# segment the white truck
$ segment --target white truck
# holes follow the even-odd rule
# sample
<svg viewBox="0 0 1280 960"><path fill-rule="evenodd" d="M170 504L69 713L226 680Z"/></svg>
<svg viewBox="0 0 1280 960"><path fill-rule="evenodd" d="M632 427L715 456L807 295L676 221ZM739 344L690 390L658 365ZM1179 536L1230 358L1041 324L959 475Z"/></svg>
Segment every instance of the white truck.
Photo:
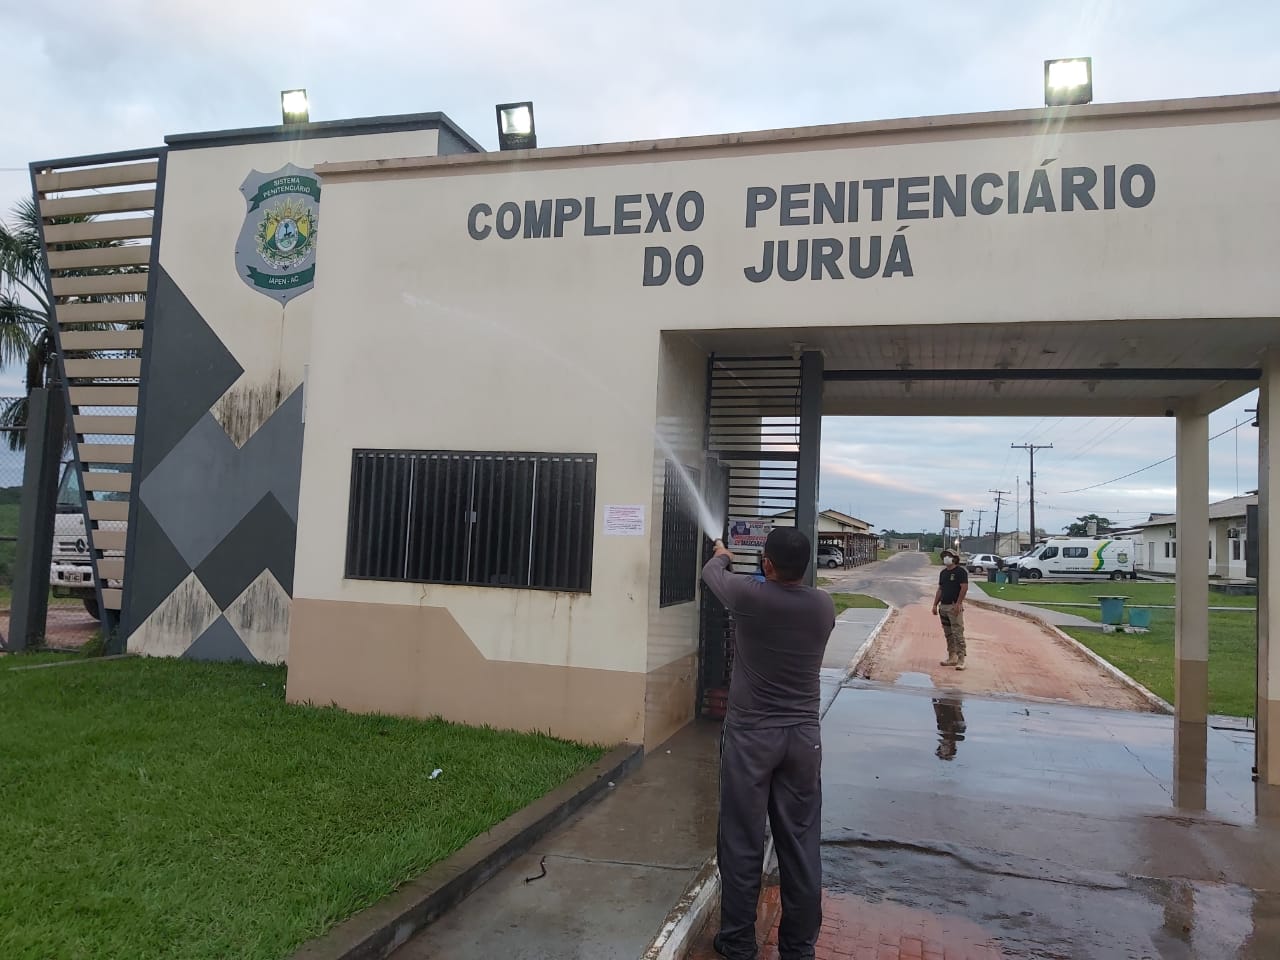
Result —
<svg viewBox="0 0 1280 960"><path fill-rule="evenodd" d="M54 597L81 599L88 614L96 619L101 619L94 582L92 559L89 552L78 473L73 462L65 462L63 468L57 498L50 580L51 593ZM100 524L103 529L126 529L126 522L108 521ZM98 494L113 498L126 499L126 494ZM123 556L119 551L108 551L107 556ZM118 582L108 581L107 586L120 587Z"/></svg>
<svg viewBox="0 0 1280 960"><path fill-rule="evenodd" d="M1019 576L1037 580L1044 577L1076 579L1100 577L1108 577L1113 580L1136 579L1135 564L1136 554L1134 542L1130 539L1111 539L1104 537L1053 537L1039 544L1030 552L1017 560Z"/></svg>

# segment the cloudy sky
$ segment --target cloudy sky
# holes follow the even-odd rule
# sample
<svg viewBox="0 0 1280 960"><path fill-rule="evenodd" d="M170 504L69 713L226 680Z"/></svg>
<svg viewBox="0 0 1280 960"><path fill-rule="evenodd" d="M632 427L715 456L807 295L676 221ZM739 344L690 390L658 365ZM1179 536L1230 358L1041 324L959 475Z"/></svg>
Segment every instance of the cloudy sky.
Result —
<svg viewBox="0 0 1280 960"><path fill-rule="evenodd" d="M814 0L796 5L752 0L652 0L642 5L569 2L317 0L288 9L245 0L54 0L0 0L0 25L9 76L23 78L0 102L0 205L5 211L28 190L26 165L30 160L157 145L166 134L279 123L279 90L302 85L311 93L313 120L442 109L489 148L495 146L492 104L521 98L535 100L542 146L1037 106L1042 102L1042 61L1053 56L1093 56L1096 101L1123 101L1275 90L1280 72L1280 5L1271 0L1225 4L1184 0L1036 3L1019 0L922 0L899 6ZM1009 450L1010 443L1054 443L1038 457L1040 525L1053 530L1086 511L1128 520L1173 507L1173 463L1080 493L1067 492L1117 477L1173 454L1173 424L1165 420L858 420L826 421L822 502L888 527L936 529L942 507L991 508L989 488L1012 490L1027 478L1026 454ZM1212 442L1212 494L1222 498L1256 486L1256 431L1247 425ZM1252 398L1223 410L1210 421L1211 434L1244 420ZM17 388L16 372L1 371L0 396Z"/></svg>

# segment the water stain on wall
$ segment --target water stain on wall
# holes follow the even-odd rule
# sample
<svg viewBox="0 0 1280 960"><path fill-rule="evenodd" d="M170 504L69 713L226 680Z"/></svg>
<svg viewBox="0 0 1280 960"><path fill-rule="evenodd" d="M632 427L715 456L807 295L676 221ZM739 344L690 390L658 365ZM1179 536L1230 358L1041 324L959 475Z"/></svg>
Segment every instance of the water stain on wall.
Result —
<svg viewBox="0 0 1280 960"><path fill-rule="evenodd" d="M291 604L290 598L271 574L266 570L245 591L226 612L227 620L236 630L247 647L260 662L277 663L285 661L287 654Z"/></svg>
<svg viewBox="0 0 1280 960"><path fill-rule="evenodd" d="M285 378L283 371L277 371L268 381L253 383L243 378L229 389L214 405L211 412L237 447L242 447L275 412L286 398L291 395L298 384Z"/></svg>
<svg viewBox="0 0 1280 960"><path fill-rule="evenodd" d="M217 605L195 575L191 573L129 638L129 652L155 656L180 656L221 615Z"/></svg>

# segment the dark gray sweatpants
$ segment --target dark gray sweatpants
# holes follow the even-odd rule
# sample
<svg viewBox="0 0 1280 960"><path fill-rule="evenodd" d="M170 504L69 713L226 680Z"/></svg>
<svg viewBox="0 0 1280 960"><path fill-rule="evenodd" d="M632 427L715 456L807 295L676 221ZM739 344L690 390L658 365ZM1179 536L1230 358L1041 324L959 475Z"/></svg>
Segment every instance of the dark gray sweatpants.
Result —
<svg viewBox="0 0 1280 960"><path fill-rule="evenodd" d="M821 923L821 748L818 722L776 728L743 729L726 722L722 733L718 857L722 886L721 923L716 947L733 960L750 960L756 956L755 924L764 854L766 814L772 831L781 880L782 916L779 931L779 954L782 960L806 960L812 958Z"/></svg>

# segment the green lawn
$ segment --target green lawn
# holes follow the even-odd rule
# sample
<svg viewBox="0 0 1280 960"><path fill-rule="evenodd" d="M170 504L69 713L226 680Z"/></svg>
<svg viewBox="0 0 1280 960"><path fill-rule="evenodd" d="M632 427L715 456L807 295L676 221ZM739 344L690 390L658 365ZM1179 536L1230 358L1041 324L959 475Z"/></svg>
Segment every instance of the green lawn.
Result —
<svg viewBox="0 0 1280 960"><path fill-rule="evenodd" d="M863 594L833 593L832 597L835 604L837 615L850 608L874 608L883 609L887 607L886 603L877 598Z"/></svg>
<svg viewBox="0 0 1280 960"><path fill-rule="evenodd" d="M1101 579L1095 582L1081 583L1064 583L1020 580L1018 584L991 584L980 579L979 584L985 593L1006 600L1015 601L1060 602L1096 604L1095 596L1112 595L1128 596L1128 605L1154 604L1159 605L1173 605L1175 593L1174 584L1139 581L1124 581L1114 582ZM1209 606L1256 607L1257 597L1226 594L1210 589Z"/></svg>
<svg viewBox="0 0 1280 960"><path fill-rule="evenodd" d="M284 668L154 659L128 659L26 671L0 670L0 770L7 785L0 835L0 958L47 958L282 958L302 942L375 901L599 758L604 751L542 737L286 705Z"/></svg>
<svg viewBox="0 0 1280 960"><path fill-rule="evenodd" d="M1225 612L1209 612L1209 708L1212 713L1243 717L1254 717L1256 703L1256 619L1254 615ZM1085 628L1065 628L1066 632L1169 702L1174 701L1174 611L1157 610L1152 612L1151 630L1145 634L1105 633Z"/></svg>
<svg viewBox="0 0 1280 960"><path fill-rule="evenodd" d="M1256 666L1256 614L1248 612L1209 612L1209 666L1210 712L1251 718L1255 712ZM1146 634L1104 633L1086 628L1064 628L1066 632L1170 703L1174 698L1174 610L1156 609L1151 611L1151 629ZM984 590L1003 599L1091 603L1093 607L1049 607L1100 622L1102 613L1092 597L1112 592L1133 598L1126 605L1174 603L1174 584L1136 582L1072 584L1042 582L1000 586L983 583ZM1230 595L1210 591L1210 606L1256 607L1256 597Z"/></svg>
<svg viewBox="0 0 1280 960"><path fill-rule="evenodd" d="M896 552L886 548L877 548L877 560L886 560Z"/></svg>

